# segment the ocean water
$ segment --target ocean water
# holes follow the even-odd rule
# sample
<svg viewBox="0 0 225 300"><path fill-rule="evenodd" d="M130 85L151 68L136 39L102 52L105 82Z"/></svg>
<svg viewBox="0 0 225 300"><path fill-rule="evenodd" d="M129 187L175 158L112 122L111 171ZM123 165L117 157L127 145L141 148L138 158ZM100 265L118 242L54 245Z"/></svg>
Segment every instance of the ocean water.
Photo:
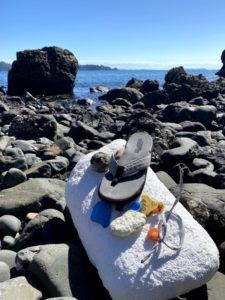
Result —
<svg viewBox="0 0 225 300"><path fill-rule="evenodd" d="M74 98L92 98L96 103L100 102L98 100L99 93L94 94L89 92L89 88L97 85L105 86L110 88L119 87L125 86L128 80L134 77L144 80L147 79L154 79L158 80L161 86L164 84L164 78L167 71L165 70L119 70L99 71L95 71L81 70L83 71L78 71L74 91ZM214 80L218 78L215 74L216 70L196 69L191 69L186 71L194 75L202 74L210 81ZM0 86L2 85L7 86L7 72L0 72Z"/></svg>

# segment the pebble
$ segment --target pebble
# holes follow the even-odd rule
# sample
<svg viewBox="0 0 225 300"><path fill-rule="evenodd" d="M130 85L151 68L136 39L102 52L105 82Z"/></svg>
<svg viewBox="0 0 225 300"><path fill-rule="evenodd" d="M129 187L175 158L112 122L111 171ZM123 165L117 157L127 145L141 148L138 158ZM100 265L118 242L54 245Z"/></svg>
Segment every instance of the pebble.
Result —
<svg viewBox="0 0 225 300"><path fill-rule="evenodd" d="M9 235L5 236L4 237L2 240L2 248L5 249L11 249L15 244L15 238L14 238L11 236L7 236Z"/></svg>
<svg viewBox="0 0 225 300"><path fill-rule="evenodd" d="M92 156L91 161L91 167L94 171L99 172L106 172L108 168L110 160L110 159L109 155L103 152L98 152Z"/></svg>
<svg viewBox="0 0 225 300"><path fill-rule="evenodd" d="M39 213L31 212L26 215L26 220L29 221L35 218L38 214Z"/></svg>
<svg viewBox="0 0 225 300"><path fill-rule="evenodd" d="M15 266L15 262L16 254L18 254L14 251L10 250L0 250L0 261L4 262L8 265L10 269L13 269Z"/></svg>
<svg viewBox="0 0 225 300"><path fill-rule="evenodd" d="M14 168L12 168L8 170L3 177L3 179L2 181L4 186L8 188L15 186L21 183L26 181L27 179L26 174L22 171L20 169Z"/></svg>
<svg viewBox="0 0 225 300"><path fill-rule="evenodd" d="M21 221L16 217L12 215L2 215L4 216L0 217L0 234L3 236L7 235L9 236L13 236L13 238L20 229L21 227Z"/></svg>

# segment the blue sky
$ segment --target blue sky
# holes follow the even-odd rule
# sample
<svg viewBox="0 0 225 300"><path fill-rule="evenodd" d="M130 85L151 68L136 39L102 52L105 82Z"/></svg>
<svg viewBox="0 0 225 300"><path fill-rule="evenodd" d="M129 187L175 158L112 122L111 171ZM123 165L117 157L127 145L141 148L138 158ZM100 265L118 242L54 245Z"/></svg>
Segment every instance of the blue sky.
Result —
<svg viewBox="0 0 225 300"><path fill-rule="evenodd" d="M142 68L163 69L182 64L186 67L194 67L217 68L221 65L220 58L221 53L225 46L225 0L219 0L109 0L1 0L0 30L0 59L9 62L15 60L16 52L20 50L40 48L44 46L56 45L71 50L76 56L80 63L93 63L128 68Z"/></svg>

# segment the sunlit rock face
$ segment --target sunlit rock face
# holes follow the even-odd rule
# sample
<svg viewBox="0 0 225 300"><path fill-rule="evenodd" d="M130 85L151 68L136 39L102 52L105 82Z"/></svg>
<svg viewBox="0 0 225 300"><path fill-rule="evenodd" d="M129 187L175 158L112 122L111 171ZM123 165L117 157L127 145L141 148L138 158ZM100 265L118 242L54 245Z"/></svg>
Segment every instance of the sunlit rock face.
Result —
<svg viewBox="0 0 225 300"><path fill-rule="evenodd" d="M70 93L73 89L78 67L78 62L75 56L68 50L57 47L43 47L45 48L34 50L26 50L17 52L17 59L13 62L11 70L8 73L8 93L11 95L22 95L25 91L29 91L30 93L37 94L53 95L57 94Z"/></svg>

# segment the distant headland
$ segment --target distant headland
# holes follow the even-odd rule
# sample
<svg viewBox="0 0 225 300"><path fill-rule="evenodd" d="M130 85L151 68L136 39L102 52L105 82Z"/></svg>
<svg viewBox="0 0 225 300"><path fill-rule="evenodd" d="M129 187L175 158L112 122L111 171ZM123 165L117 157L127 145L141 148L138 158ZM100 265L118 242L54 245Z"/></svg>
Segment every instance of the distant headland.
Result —
<svg viewBox="0 0 225 300"><path fill-rule="evenodd" d="M0 71L7 71L11 68L11 64L1 61L0 62Z"/></svg>
<svg viewBox="0 0 225 300"><path fill-rule="evenodd" d="M98 65L88 64L86 65L79 65L79 70L118 70L117 68L113 68L106 66L102 65Z"/></svg>
<svg viewBox="0 0 225 300"><path fill-rule="evenodd" d="M101 65L88 64L84 65L79 65L79 70L94 70L92 71L99 70L104 70L102 71L109 70L119 70L116 68L112 68L107 66ZM1 61L0 62L0 71L9 71L10 67L11 69L11 64Z"/></svg>

